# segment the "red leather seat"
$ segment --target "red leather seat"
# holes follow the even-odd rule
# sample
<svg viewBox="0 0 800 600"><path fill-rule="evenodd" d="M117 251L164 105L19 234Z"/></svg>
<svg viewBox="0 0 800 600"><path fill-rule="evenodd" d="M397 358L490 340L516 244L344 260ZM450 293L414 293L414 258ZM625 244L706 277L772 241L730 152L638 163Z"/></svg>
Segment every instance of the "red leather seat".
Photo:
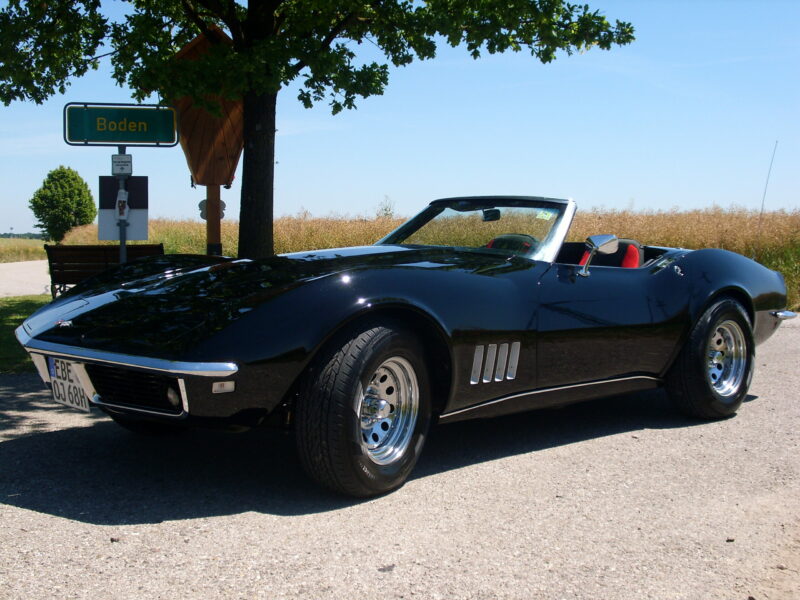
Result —
<svg viewBox="0 0 800 600"><path fill-rule="evenodd" d="M610 254L595 254L591 265L604 266L610 266L628 268L639 268L643 263L643 250L641 244L635 240L625 239L619 239L619 246L617 252ZM584 253L579 263L582 267L589 258L589 252L587 249Z"/></svg>

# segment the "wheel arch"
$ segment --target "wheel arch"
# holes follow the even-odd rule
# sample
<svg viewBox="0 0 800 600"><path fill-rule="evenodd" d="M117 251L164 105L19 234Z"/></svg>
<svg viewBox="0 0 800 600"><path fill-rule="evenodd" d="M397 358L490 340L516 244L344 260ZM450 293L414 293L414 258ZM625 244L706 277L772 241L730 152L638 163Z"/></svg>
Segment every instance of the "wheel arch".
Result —
<svg viewBox="0 0 800 600"><path fill-rule="evenodd" d="M663 378L673 367L681 350L699 321L707 310L715 303L723 299L728 298L738 302L745 311L751 326L755 331L755 309L753 301L750 295L743 287L736 285L730 285L716 290L712 290L707 294L701 296L696 294L695 299L688 308L688 319L686 327L660 375Z"/></svg>
<svg viewBox="0 0 800 600"><path fill-rule="evenodd" d="M709 306L723 297L729 297L740 303L745 310L751 324L755 329L756 313L780 304L781 294L777 294L777 301L773 298L784 286L778 279L779 275L754 261L741 255L723 249L708 248L689 252L678 261L689 279L691 299L689 307L691 324L695 324Z"/></svg>
<svg viewBox="0 0 800 600"><path fill-rule="evenodd" d="M428 368L432 395L432 411L435 416L441 414L446 406L452 387L452 376L453 362L451 346L448 342L448 337L440 323L429 313L411 304L392 303L374 306L353 315L337 324L318 344L310 356L307 365L301 371L289 392L284 404L292 404L304 378L308 376L309 370L317 363L320 356L341 342L342 335L347 331L362 325L394 323L399 325L418 336L425 350L425 361Z"/></svg>
<svg viewBox="0 0 800 600"><path fill-rule="evenodd" d="M738 302L744 309L752 327L754 327L755 321L755 309L752 297L743 287L733 285L718 289L707 296L703 302L698 303L692 313L692 328L709 307L720 300L728 298Z"/></svg>
<svg viewBox="0 0 800 600"><path fill-rule="evenodd" d="M691 418L710 419L726 418L735 414L747 393L753 373L755 357L755 340L753 330L754 307L749 295L745 290L732 286L719 289L707 297L704 303L698 303L700 311L693 320L689 332L671 366L665 374L665 385L670 398L679 410ZM740 337L730 345L718 348L719 352L708 354L711 340L719 334L718 346L725 343L718 332L720 328L729 327L729 335L734 336L727 321L722 321L722 311L738 314L738 320L751 325L742 329L736 324L735 329ZM740 348L748 351L741 354L731 353L731 348ZM734 302L742 308L745 314L741 316L741 311L733 309ZM715 377L711 372L712 366L718 370ZM709 358L714 358L714 366L709 362Z"/></svg>

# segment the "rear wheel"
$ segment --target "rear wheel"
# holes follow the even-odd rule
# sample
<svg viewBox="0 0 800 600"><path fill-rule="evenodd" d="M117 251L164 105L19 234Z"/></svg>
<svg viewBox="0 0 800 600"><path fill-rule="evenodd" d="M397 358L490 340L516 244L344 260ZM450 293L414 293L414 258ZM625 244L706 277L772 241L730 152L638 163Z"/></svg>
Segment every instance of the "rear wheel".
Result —
<svg viewBox="0 0 800 600"><path fill-rule="evenodd" d="M718 301L708 308L697 323L667 376L667 390L676 407L689 416L706 419L714 419L728 417L736 412L747 394L753 373L755 344L749 319L741 305L734 300L727 298Z"/></svg>
<svg viewBox="0 0 800 600"><path fill-rule="evenodd" d="M340 493L361 497L376 495L398 488L406 481L422 450L430 422L430 392L423 348L411 334L396 325L352 329L315 363L296 405L296 437L298 453L305 470L317 482Z"/></svg>

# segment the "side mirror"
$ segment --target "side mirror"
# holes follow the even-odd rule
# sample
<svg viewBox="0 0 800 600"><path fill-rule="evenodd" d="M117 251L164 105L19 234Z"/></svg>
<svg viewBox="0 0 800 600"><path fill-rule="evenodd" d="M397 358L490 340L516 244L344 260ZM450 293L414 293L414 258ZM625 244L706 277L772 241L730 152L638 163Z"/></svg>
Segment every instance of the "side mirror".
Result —
<svg viewBox="0 0 800 600"><path fill-rule="evenodd" d="M595 254L612 254L617 252L619 248L619 241L616 235L608 234L596 235L588 237L586 241L586 245L589 255L581 270L578 274L585 277L589 276L588 268Z"/></svg>

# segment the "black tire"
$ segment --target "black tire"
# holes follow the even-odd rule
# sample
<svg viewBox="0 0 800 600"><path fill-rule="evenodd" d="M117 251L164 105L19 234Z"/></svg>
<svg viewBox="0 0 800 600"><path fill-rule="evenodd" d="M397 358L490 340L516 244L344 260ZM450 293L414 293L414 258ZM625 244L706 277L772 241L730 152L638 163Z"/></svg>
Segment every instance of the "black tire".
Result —
<svg viewBox="0 0 800 600"><path fill-rule="evenodd" d="M300 461L310 477L323 486L348 496L365 497L386 493L403 485L417 461L426 439L431 417L430 387L423 349L415 337L400 327L392 325L369 325L352 329L332 343L330 349L322 354L310 370L296 404L296 441Z"/></svg>
<svg viewBox="0 0 800 600"><path fill-rule="evenodd" d="M110 418L116 423L127 430L139 435L154 436L164 436L178 434L185 432L188 429L182 425L136 418L116 413L107 412Z"/></svg>
<svg viewBox="0 0 800 600"><path fill-rule="evenodd" d="M703 314L692 330L690 335L666 378L666 389L673 403L680 411L689 416L702 419L718 419L728 417L736 413L746 396L751 382L754 366L755 345L750 321L746 312L738 302L729 298L723 298L711 305Z"/></svg>

